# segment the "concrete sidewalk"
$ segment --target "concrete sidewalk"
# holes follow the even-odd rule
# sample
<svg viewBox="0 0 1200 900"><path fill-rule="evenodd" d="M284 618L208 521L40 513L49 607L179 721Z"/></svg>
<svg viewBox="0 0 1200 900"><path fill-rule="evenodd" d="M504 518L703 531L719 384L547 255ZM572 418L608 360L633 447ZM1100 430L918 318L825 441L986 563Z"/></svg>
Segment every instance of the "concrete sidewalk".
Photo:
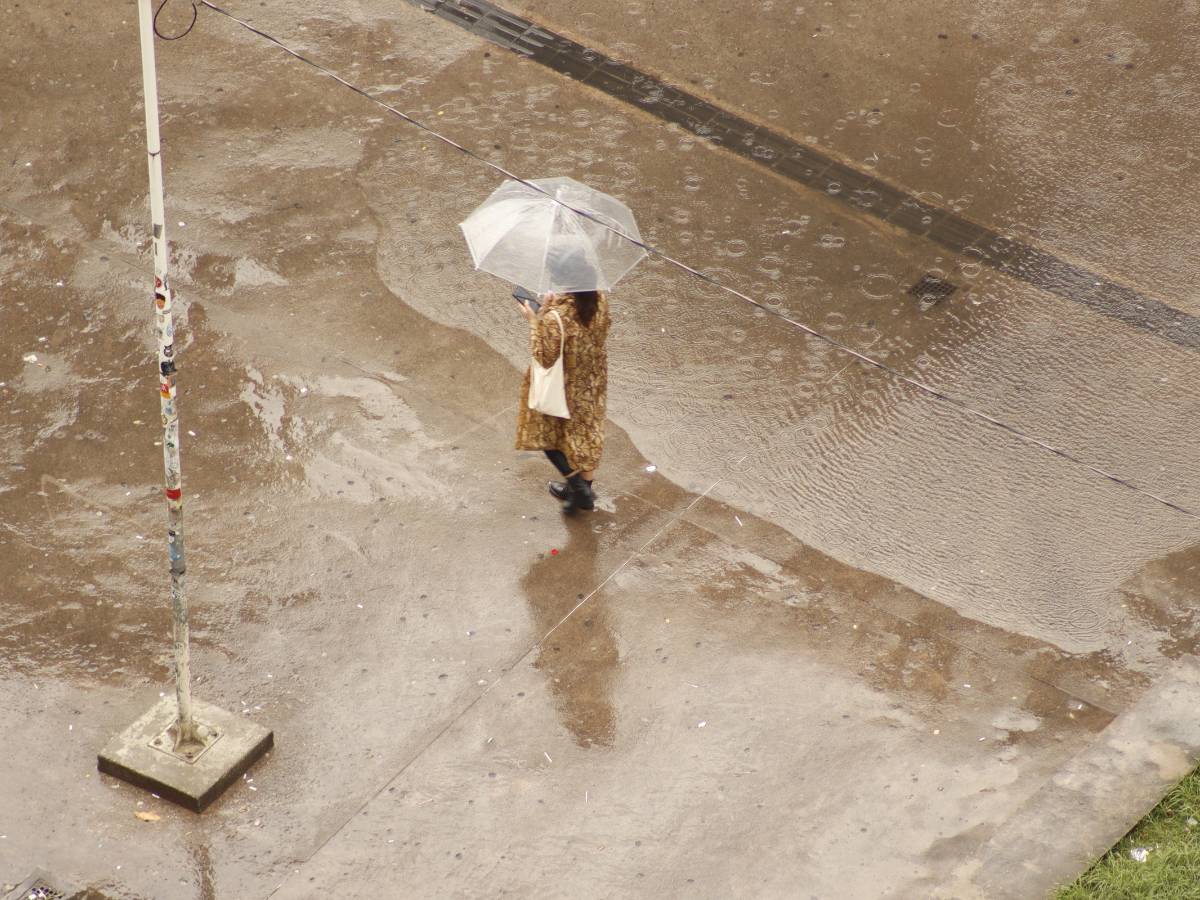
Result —
<svg viewBox="0 0 1200 900"><path fill-rule="evenodd" d="M455 224L497 179L208 12L186 40L160 47L170 236L184 321L180 376L197 696L271 725L278 748L200 818L95 773L95 752L168 687L168 624L147 287L145 177L132 10L93 3L19 10L20 28L2 38L9 73L0 82L8 166L0 167L1 397L6 408L0 480L0 734L0 887L39 867L110 898L409 897L1038 897L1122 833L1200 753L1186 714L1200 698L1193 667L1196 528L1111 485L973 426L660 265L646 264L616 296L610 438L595 515L564 521L545 493L546 461L509 450L526 331L502 285L469 271ZM933 266L962 267L918 241L844 216L830 201L793 191L743 161L688 143L641 114L491 47L404 4L362 1L346 7L311 1L282 8L230 5L362 84L527 173L572 173L628 197L649 236L907 370L935 363L964 395L1106 457L1193 502L1195 438L1180 416L1195 405L1192 356L998 276L979 276L952 303L928 311L902 301L903 287ZM895 282L884 300L861 289L879 274ZM1091 369L1073 374L1071 361L1103 352Z"/></svg>

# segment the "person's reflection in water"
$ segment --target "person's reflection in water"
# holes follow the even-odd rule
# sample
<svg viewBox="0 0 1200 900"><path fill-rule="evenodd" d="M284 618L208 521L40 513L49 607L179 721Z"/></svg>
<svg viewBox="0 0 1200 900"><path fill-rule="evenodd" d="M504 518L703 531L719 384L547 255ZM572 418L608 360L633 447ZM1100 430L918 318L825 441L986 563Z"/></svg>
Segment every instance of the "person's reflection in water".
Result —
<svg viewBox="0 0 1200 900"><path fill-rule="evenodd" d="M605 597L592 598L551 634L540 649L535 665L547 675L564 724L582 747L611 746L615 738L616 712L608 698L619 659L616 641L610 627ZM534 563L521 582L531 608L536 634L544 635L561 622L597 584L598 525L595 518L587 520L565 520L569 535L567 544L558 555L548 555Z"/></svg>

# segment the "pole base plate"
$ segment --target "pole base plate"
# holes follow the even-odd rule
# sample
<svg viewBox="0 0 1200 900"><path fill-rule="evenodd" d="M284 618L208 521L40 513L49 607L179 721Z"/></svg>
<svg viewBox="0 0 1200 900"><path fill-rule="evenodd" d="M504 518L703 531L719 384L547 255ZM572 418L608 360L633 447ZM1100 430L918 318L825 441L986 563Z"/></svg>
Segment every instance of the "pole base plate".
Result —
<svg viewBox="0 0 1200 900"><path fill-rule="evenodd" d="M184 753L176 753L173 739L177 707L174 696L166 696L124 731L113 737L98 757L99 772L119 778L196 812L201 812L273 746L273 732L256 723L201 701L193 700L193 712L201 734L205 736L203 747L190 758Z"/></svg>

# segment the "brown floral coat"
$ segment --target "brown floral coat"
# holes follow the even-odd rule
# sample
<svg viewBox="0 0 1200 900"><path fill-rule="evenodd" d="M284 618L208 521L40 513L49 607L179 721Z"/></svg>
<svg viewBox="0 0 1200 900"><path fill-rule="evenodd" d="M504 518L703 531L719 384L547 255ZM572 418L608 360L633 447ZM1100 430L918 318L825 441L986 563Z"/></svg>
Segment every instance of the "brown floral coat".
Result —
<svg viewBox="0 0 1200 900"><path fill-rule="evenodd" d="M564 371L569 419L552 417L530 409L528 403L530 376L527 370L523 383L517 427L516 448L520 450L561 450L572 465L582 471L594 470L599 466L603 450L607 395L607 337L611 322L606 298L602 294L591 325L586 327L579 321L572 297L553 297L545 303L531 329L531 355L540 365L550 367L559 355L561 331L551 309L558 312L565 330Z"/></svg>

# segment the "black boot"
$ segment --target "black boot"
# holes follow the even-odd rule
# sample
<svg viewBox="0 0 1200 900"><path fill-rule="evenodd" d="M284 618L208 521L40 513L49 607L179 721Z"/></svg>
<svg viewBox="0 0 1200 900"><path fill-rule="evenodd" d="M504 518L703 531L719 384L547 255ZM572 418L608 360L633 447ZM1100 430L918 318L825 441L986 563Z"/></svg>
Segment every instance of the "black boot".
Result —
<svg viewBox="0 0 1200 900"><path fill-rule="evenodd" d="M576 474L569 477L566 484L566 499L563 505L563 511L568 514L581 510L589 511L594 509L595 497L590 483L584 480L581 475Z"/></svg>
<svg viewBox="0 0 1200 900"><path fill-rule="evenodd" d="M561 501L567 501L569 496L569 486L567 482L563 481L552 481L547 483L548 492L555 498ZM584 480L585 485L592 490L594 504L595 493L592 482Z"/></svg>

